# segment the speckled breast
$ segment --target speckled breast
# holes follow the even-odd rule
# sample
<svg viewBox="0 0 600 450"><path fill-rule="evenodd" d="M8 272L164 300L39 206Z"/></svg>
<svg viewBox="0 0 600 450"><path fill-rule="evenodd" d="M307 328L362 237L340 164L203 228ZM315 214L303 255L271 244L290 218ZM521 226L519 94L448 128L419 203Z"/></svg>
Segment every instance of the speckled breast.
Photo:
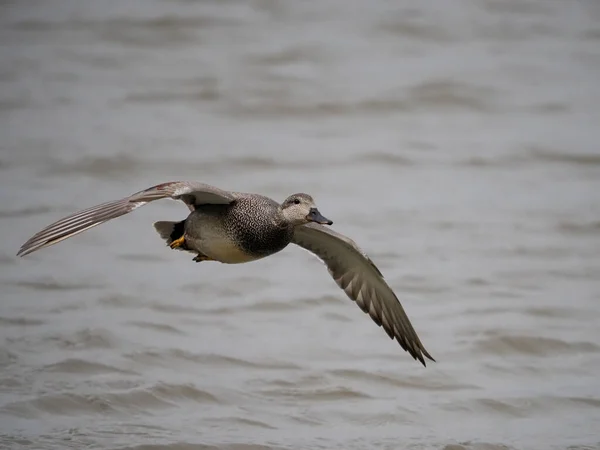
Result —
<svg viewBox="0 0 600 450"><path fill-rule="evenodd" d="M293 235L293 227L277 223L274 215L278 205L269 199L244 199L233 205L227 215L227 227L233 238L243 251L256 257L264 257L280 251L290 243Z"/></svg>

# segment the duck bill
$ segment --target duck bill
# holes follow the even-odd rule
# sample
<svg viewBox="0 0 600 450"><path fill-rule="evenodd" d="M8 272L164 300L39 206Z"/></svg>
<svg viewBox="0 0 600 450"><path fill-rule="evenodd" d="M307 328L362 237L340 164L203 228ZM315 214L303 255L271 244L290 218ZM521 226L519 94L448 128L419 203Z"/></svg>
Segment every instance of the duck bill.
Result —
<svg viewBox="0 0 600 450"><path fill-rule="evenodd" d="M317 208L311 208L309 213L306 217L306 218L309 222L313 222L326 225L332 225L332 221L326 218L319 212Z"/></svg>

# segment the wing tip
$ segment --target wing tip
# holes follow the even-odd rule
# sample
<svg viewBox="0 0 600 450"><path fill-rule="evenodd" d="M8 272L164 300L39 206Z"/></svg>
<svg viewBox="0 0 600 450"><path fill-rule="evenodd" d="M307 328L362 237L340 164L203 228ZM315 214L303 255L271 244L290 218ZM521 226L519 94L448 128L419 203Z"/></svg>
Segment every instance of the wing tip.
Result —
<svg viewBox="0 0 600 450"><path fill-rule="evenodd" d="M418 359L424 367L427 367L427 364L425 358L422 357L424 356L420 356ZM438 362L435 359L429 356L426 356L426 358L432 362Z"/></svg>
<svg viewBox="0 0 600 450"><path fill-rule="evenodd" d="M427 359L433 362L437 362L422 346L417 348L417 350L409 351L409 352L414 359L418 361L425 367L427 367L426 360Z"/></svg>
<svg viewBox="0 0 600 450"><path fill-rule="evenodd" d="M20 248L16 254L17 257L23 257L31 253L32 253L40 248L40 245L31 245L28 241L20 247Z"/></svg>
<svg viewBox="0 0 600 450"><path fill-rule="evenodd" d="M426 359L433 362L437 362L429 353L424 347L416 335L414 340L406 340L401 334L396 334L391 338L396 340L399 345L415 360L421 363L425 367L427 368Z"/></svg>

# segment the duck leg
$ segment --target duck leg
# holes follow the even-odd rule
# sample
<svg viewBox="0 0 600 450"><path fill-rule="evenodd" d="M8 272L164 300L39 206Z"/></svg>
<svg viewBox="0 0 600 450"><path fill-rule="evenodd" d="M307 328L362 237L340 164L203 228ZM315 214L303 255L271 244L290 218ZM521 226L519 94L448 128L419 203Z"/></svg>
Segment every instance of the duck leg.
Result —
<svg viewBox="0 0 600 450"><path fill-rule="evenodd" d="M198 254L197 256L193 258L193 261L197 262L208 261L213 261L215 260L203 254L199 253Z"/></svg>
<svg viewBox="0 0 600 450"><path fill-rule="evenodd" d="M183 235L182 236L175 240L170 243L169 246L171 249L175 249L186 246L185 245L185 239Z"/></svg>

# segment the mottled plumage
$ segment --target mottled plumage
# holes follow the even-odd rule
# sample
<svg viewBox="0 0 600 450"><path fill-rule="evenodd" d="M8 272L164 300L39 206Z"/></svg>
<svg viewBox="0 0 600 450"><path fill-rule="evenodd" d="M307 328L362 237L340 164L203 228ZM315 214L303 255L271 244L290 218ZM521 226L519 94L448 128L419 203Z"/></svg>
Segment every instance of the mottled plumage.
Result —
<svg viewBox="0 0 600 450"><path fill-rule="evenodd" d="M281 251L291 242L315 254L326 264L332 277L351 299L411 355L425 366L425 358L433 360L422 344L398 299L372 261L352 240L322 225L333 223L320 214L309 195L301 193L290 196L281 204L263 195L224 191L212 186L196 182L179 181L159 184L122 199L101 204L70 215L48 226L29 239L19 250L18 255L23 256L66 239L114 218L124 215L154 200L169 198L183 201L191 211L185 220L177 222L162 221L154 224L156 230L171 248L195 253L194 261L218 261L232 264L253 261Z"/></svg>

